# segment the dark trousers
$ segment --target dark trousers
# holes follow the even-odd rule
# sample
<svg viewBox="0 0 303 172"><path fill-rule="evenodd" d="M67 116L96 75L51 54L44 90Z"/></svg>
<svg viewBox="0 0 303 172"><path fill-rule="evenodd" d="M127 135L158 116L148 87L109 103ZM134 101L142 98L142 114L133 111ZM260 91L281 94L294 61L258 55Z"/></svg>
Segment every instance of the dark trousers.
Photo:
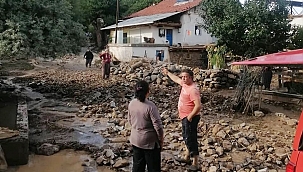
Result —
<svg viewBox="0 0 303 172"><path fill-rule="evenodd" d="M89 67L87 66L91 67L91 64L93 59L86 59L86 67Z"/></svg>
<svg viewBox="0 0 303 172"><path fill-rule="evenodd" d="M133 167L132 172L145 172L145 168L147 164L147 166L148 172L160 172L161 170L161 149L156 147L153 149L152 150L144 149L139 148L133 145Z"/></svg>
<svg viewBox="0 0 303 172"><path fill-rule="evenodd" d="M184 140L187 147L189 151L191 157L195 155L199 155L198 148L197 133L197 129L200 118L200 115L197 115L193 117L191 122L189 122L187 118L183 118L182 121L182 132L183 140Z"/></svg>
<svg viewBox="0 0 303 172"><path fill-rule="evenodd" d="M110 63L102 63L102 78L104 79L105 78L109 78L110 72Z"/></svg>

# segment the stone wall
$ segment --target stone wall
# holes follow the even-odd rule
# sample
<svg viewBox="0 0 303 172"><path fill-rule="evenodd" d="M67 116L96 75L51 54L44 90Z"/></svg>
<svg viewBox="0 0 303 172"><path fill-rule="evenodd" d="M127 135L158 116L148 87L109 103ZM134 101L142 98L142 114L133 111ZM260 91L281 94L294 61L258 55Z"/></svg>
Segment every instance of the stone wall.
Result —
<svg viewBox="0 0 303 172"><path fill-rule="evenodd" d="M208 65L208 61L206 49L203 47L185 47L187 48L181 47L175 47L170 49L170 62L173 63L190 67L198 67L202 69L207 69Z"/></svg>

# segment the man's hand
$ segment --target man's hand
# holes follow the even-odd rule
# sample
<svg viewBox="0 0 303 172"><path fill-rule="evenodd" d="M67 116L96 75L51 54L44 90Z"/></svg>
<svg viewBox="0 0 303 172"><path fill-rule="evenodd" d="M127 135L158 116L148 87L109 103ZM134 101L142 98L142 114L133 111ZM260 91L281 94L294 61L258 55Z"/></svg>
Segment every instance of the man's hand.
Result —
<svg viewBox="0 0 303 172"><path fill-rule="evenodd" d="M190 122L192 122L192 116L187 116L187 120Z"/></svg>

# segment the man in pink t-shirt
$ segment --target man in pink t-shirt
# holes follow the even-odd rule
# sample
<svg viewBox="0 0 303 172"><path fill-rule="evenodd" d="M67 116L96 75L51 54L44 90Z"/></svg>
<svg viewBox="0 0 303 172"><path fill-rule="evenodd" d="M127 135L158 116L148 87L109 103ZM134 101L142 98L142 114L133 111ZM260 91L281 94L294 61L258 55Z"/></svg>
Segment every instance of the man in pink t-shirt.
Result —
<svg viewBox="0 0 303 172"><path fill-rule="evenodd" d="M190 170L194 171L198 171L198 159L199 155L198 148L197 133L197 129L200 118L199 112L201 108L201 102L200 93L199 89L193 80L193 73L190 69L186 69L182 70L181 74L181 78L171 73L164 67L162 73L168 76L175 82L182 86L180 95L178 105L179 116L182 121L182 131L183 139L186 145L186 149L185 156L181 158L176 158L176 160L183 162L190 162L190 157L194 158L191 167L190 165Z"/></svg>

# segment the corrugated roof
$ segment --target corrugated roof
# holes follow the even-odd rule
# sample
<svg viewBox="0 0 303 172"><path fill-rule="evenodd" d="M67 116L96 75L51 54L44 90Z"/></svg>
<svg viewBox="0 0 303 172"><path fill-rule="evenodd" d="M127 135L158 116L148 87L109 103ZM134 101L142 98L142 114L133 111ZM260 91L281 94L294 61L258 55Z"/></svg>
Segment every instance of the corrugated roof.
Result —
<svg viewBox="0 0 303 172"><path fill-rule="evenodd" d="M297 49L299 50L294 50L290 51L277 53L271 54L266 55L262 56L252 59L239 62L235 62L231 64L234 65L250 65L254 66L263 65L303 65L303 49Z"/></svg>
<svg viewBox="0 0 303 172"><path fill-rule="evenodd" d="M136 17L128 19L119 23L118 24L118 28L132 26L142 25L146 24L150 24L154 22L177 14L181 12L173 12L173 13L155 14L156 15L144 16ZM101 30L105 30L112 29L116 28L116 24L102 28L101 29Z"/></svg>
<svg viewBox="0 0 303 172"><path fill-rule="evenodd" d="M190 0L182 2L177 2L177 0L164 0L159 3L155 5L150 6L144 9L134 13L128 16L127 18L137 17L142 16L146 16L150 15L167 13L178 12L183 12L188 10L194 7L199 5L202 1L203 0Z"/></svg>

